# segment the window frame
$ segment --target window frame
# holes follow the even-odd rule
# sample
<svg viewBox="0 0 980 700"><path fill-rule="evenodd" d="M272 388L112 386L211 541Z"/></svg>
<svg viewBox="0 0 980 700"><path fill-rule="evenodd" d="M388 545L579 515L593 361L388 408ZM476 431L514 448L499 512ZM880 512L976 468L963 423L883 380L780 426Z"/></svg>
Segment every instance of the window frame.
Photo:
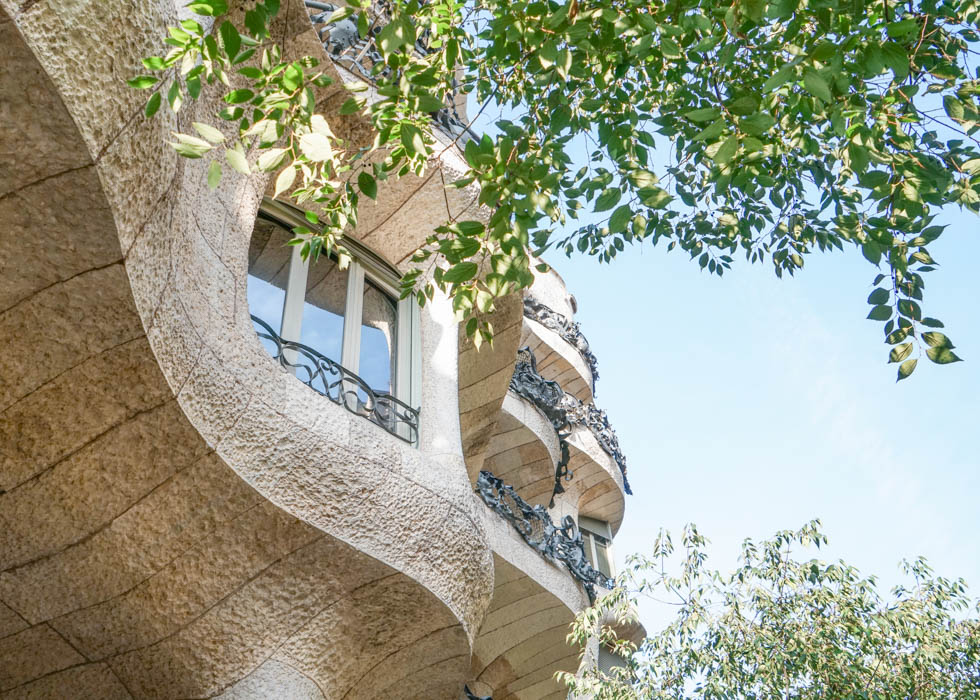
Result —
<svg viewBox="0 0 980 700"><path fill-rule="evenodd" d="M611 527L608 522L585 516L580 515L578 519L578 527L583 536L583 543L587 557L594 568L610 578L615 578L615 563L613 553L613 541ZM605 542L606 557L610 571L602 572L598 565L599 559L596 544L596 537L601 538Z"/></svg>
<svg viewBox="0 0 980 700"><path fill-rule="evenodd" d="M400 273L393 265L355 239L342 235L339 242L352 253L346 289L341 357L336 361L348 371L359 376L361 329L363 322L363 299L366 279L396 303L396 327L392 338L394 346L390 395L418 410L421 402L421 320L419 307L412 296L400 300ZM309 264L300 254L301 246L292 246L282 315L279 328L280 337L298 342L301 334ZM309 223L303 212L292 205L264 196L257 216L278 225L291 232L294 227L308 227ZM399 435L407 440L409 435Z"/></svg>

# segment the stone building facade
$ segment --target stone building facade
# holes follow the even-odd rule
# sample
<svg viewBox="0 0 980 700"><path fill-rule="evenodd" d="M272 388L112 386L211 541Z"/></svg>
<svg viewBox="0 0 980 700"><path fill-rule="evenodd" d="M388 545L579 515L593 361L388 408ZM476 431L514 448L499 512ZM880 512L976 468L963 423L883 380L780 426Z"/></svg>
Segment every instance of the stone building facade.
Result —
<svg viewBox="0 0 980 700"><path fill-rule="evenodd" d="M227 177L214 193L206 188L206 162L180 159L168 144L172 133L213 114L216 97L205 95L180 114L143 118L143 96L124 84L184 10L171 0L0 0L0 698L459 698L463 692L503 700L565 697L552 674L579 667L578 653L564 641L570 621L603 588L626 501L625 462L604 414L592 405L597 363L572 319L575 302L556 273L542 274L528 296L505 299L494 318L494 346L476 351L456 325L447 300L439 298L422 309L392 299L391 285L426 235L449 215L481 216L472 188L445 192L440 174L457 175L465 166L450 137L424 178L405 177L366 206L350 239L359 263L344 272L326 261L306 268L281 243L295 210L268 198L265 176ZM274 28L288 57L325 52L311 18L322 8L286 1ZM356 142L368 133L356 116L338 116L343 91L326 89L317 97L335 132ZM317 330L336 350L307 344ZM351 67L336 63L337 80L349 79ZM259 296L274 312L257 313Z"/></svg>

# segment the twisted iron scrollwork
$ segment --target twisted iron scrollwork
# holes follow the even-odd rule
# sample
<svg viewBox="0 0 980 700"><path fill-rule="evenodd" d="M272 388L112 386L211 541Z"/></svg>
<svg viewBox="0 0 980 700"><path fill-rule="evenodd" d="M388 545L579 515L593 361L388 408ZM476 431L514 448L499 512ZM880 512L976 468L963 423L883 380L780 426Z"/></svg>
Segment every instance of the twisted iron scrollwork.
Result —
<svg viewBox="0 0 980 700"><path fill-rule="evenodd" d="M306 385L355 414L366 418L392 434L412 444L416 444L418 439L418 411L388 393L374 390L362 379L339 364L304 344L283 339L265 322L253 315L251 319L256 326L256 333L260 339L271 341L275 350L269 352L281 366L292 371Z"/></svg>
<svg viewBox="0 0 980 700"><path fill-rule="evenodd" d="M554 506L554 496L565 491L561 481L570 481L573 477L572 471L568 469L569 451L567 438L573 425L581 425L589 428L604 451L612 457L622 473L625 493L632 495L626 472L626 459L619 446L618 438L604 410L599 409L590 403L586 404L564 391L557 382L545 379L537 372L535 355L526 345L519 350L515 370L510 383L510 389L535 405L549 418L558 436L561 455L556 470L551 506Z"/></svg>
<svg viewBox="0 0 980 700"><path fill-rule="evenodd" d="M592 567L585 555L583 538L571 516L565 516L560 526L555 525L546 509L540 505L531 506L519 496L514 488L485 470L480 472L477 481L477 491L486 504L513 525L527 543L550 561L562 563L576 579L583 583L591 603L595 603L596 587L614 588L615 582Z"/></svg>
<svg viewBox="0 0 980 700"><path fill-rule="evenodd" d="M477 696L469 689L468 685L464 685L464 696L466 700L493 700L492 696Z"/></svg>
<svg viewBox="0 0 980 700"><path fill-rule="evenodd" d="M387 75L390 69L386 67L378 69L380 73L375 73L375 66L383 65L383 59L377 48L376 39L382 28L391 20L391 4L385 0L374 0L367 12L371 21L367 36L362 38L359 32L357 15L332 23L326 23L330 15L342 5L312 0L305 0L305 4L325 50L335 62L360 78L373 82L377 75ZM435 125L463 146L467 141L480 139L466 124L458 112L456 102L460 92L457 85L445 107L431 115ZM428 45L428 30L422 30L413 49L421 56L430 52Z"/></svg>
<svg viewBox="0 0 980 700"><path fill-rule="evenodd" d="M558 438L560 454L556 467L554 486L550 506L554 507L554 497L565 491L562 481L570 481L575 474L567 467L570 457L568 444L566 439L570 430L570 425L563 404L565 394L558 383L544 378L537 372L535 356L528 346L519 350L518 357L510 383L510 389L538 407L552 423Z"/></svg>
<svg viewBox="0 0 980 700"><path fill-rule="evenodd" d="M572 425L583 425L589 428L603 450L613 458L620 470L623 478L625 493L633 495L627 477L626 458L620 448L617 436L609 421L605 410L599 409L590 403L586 404L571 395L565 394L563 404L568 422Z"/></svg>
<svg viewBox="0 0 980 700"><path fill-rule="evenodd" d="M540 302L528 296L524 298L524 315L558 334L567 342L577 349L589 366L592 379L592 390L595 395L596 381L599 377L597 357L591 352L589 343L582 332L579 323L573 321Z"/></svg>

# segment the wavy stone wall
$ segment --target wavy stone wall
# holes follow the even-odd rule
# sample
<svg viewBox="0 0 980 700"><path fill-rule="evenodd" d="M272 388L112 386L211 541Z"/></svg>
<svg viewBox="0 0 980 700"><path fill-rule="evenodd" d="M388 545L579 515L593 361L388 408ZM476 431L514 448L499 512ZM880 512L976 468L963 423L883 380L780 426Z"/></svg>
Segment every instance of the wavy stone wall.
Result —
<svg viewBox="0 0 980 700"><path fill-rule="evenodd" d="M142 99L122 82L156 46L175 10L168 2L3 0L0 28L4 130L0 136L0 213L5 227L0 243L0 637L1 697L268 697L270 687L283 697L454 697L468 676L471 647L493 591L493 561L463 462L457 406L457 330L445 305L430 306L423 320L423 396L447 409L423 412L421 449L414 450L310 391L274 366L253 335L245 299L248 242L264 181L229 178L214 196L205 190L203 165L178 161L166 143L174 118L142 119ZM315 40L300 2L290 2L278 29L288 50ZM406 253L403 239L381 252L398 261Z"/></svg>

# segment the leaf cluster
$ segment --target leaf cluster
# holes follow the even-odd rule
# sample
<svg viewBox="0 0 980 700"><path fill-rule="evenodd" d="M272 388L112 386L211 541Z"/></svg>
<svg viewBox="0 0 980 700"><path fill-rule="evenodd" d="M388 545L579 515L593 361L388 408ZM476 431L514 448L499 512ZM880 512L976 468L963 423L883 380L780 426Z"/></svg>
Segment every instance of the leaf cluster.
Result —
<svg viewBox="0 0 980 700"><path fill-rule="evenodd" d="M381 58L370 70L370 81L344 84L353 93L339 111L369 120L376 138L370 148L355 148L337 138L317 110L315 88L331 81L314 56L285 63L268 31L279 1L255 2L244 14L243 27L228 18L225 0L194 0L191 10L215 19L210 33L192 19L170 30L168 55L145 59L151 74L132 79L133 87L155 90L146 105L150 116L160 107L164 90L172 110L201 93L201 80L226 87L221 117L238 131L229 135L197 127L198 135L177 134L173 147L191 159L222 149L233 169L277 171L276 190L317 214L317 225L299 232L306 253L335 247L340 233L355 228L360 195L376 198L382 182L409 174L420 175L448 144L434 136L432 117L469 93L484 110L500 110L489 136L463 139L467 173L446 187L477 186L484 215L472 221L447 220L417 253L402 292L430 300L436 287L448 292L469 333L489 339L491 330L478 322L500 297L532 284L532 257L551 248L588 254L608 263L629 244L646 241L684 252L709 274L723 275L739 256L751 263L769 262L778 276L796 273L813 251L856 251L876 267L868 317L883 324L890 360L899 364L898 379L910 376L922 354L940 365L960 360L938 321L922 313L924 275L938 266L927 248L945 232L934 220L943 207L955 205L980 213L980 83L970 62L980 38L978 0L911 0L905 4L860 0L670 0L600 0L586 5L555 0L399 0L381 5L352 0L334 12L329 22L352 21ZM208 173L212 185L220 179L220 163Z"/></svg>
<svg viewBox="0 0 980 700"><path fill-rule="evenodd" d="M614 634L601 621L612 615L622 616L641 594L677 608L668 626L644 639L638 647L619 642L619 651L630 657L628 663L609 676L596 669L580 677L562 674L572 691L583 697L623 700L643 698L970 698L980 694L980 606L967 597L965 582L935 576L923 559L902 563L910 583L883 597L874 578L863 578L852 565L798 557L795 551L821 547L827 541L816 520L795 531L784 531L763 542L744 542L739 567L726 574L707 567L706 541L692 525L684 529L681 549L675 552L669 533L660 532L651 557L634 556L615 593L576 619L569 640L584 647L590 638L614 639Z"/></svg>

